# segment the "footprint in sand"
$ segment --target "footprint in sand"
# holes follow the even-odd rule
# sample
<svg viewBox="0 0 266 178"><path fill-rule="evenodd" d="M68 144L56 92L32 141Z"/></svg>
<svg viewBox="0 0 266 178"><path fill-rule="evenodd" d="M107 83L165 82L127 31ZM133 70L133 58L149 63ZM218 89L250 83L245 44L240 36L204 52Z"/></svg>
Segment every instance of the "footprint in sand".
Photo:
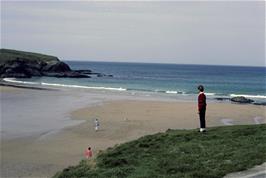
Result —
<svg viewBox="0 0 266 178"><path fill-rule="evenodd" d="M221 122L225 125L234 125L232 122L234 121L231 119L221 119Z"/></svg>
<svg viewBox="0 0 266 178"><path fill-rule="evenodd" d="M260 117L256 116L258 117L253 118L253 119L256 125L257 124L261 124L263 122L259 122L264 118Z"/></svg>

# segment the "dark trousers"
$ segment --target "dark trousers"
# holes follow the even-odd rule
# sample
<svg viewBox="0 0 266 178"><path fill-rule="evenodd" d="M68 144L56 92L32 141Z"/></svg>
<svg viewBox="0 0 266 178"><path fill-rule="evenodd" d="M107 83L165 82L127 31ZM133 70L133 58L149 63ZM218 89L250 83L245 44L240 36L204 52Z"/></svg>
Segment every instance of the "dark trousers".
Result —
<svg viewBox="0 0 266 178"><path fill-rule="evenodd" d="M199 114L200 122L200 128L205 128L206 126L205 116L206 110L201 110Z"/></svg>

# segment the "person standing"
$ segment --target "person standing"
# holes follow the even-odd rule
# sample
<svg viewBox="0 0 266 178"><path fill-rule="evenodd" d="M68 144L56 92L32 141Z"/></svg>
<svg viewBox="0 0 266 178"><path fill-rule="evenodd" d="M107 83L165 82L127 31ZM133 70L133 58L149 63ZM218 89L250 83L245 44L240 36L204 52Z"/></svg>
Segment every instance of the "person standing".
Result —
<svg viewBox="0 0 266 178"><path fill-rule="evenodd" d="M87 159L91 158L92 156L92 152L91 147L89 147L85 150L84 154Z"/></svg>
<svg viewBox="0 0 266 178"><path fill-rule="evenodd" d="M94 122L95 122L95 131L97 132L99 129L100 124L98 119L96 118Z"/></svg>
<svg viewBox="0 0 266 178"><path fill-rule="evenodd" d="M199 85L198 88L199 92L198 99L198 111L200 122L200 130L198 131L202 132L206 132L206 119L205 121L206 108L207 104L206 103L206 95L204 93L204 87L201 85Z"/></svg>

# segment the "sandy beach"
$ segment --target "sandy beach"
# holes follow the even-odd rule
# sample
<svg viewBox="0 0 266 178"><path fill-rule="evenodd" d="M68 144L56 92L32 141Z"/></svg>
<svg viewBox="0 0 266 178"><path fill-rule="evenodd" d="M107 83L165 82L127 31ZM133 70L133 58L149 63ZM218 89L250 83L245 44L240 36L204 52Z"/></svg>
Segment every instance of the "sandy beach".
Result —
<svg viewBox="0 0 266 178"><path fill-rule="evenodd" d="M7 87L1 87L1 177L50 177L60 170L71 165L77 164L83 157L83 151L89 144L92 148L95 156L100 150L104 150L109 147L135 139L145 135L159 132L163 132L169 129L193 129L198 127L198 123L197 105L196 101L180 101L172 97L172 99L128 94L129 93L109 92L86 90L51 90L47 91ZM246 124L257 124L266 122L265 111L265 106L247 105L234 104L223 102L213 102L208 102L207 111L207 127L216 126ZM98 118L100 122L100 130L95 133L94 126L94 118Z"/></svg>

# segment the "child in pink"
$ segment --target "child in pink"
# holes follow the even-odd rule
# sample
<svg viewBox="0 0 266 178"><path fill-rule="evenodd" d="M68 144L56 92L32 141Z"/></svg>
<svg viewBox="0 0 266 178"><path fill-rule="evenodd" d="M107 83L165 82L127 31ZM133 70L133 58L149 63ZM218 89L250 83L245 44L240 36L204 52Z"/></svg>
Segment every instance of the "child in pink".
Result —
<svg viewBox="0 0 266 178"><path fill-rule="evenodd" d="M84 154L87 159L91 158L92 156L92 152L91 147L89 147L85 150Z"/></svg>

